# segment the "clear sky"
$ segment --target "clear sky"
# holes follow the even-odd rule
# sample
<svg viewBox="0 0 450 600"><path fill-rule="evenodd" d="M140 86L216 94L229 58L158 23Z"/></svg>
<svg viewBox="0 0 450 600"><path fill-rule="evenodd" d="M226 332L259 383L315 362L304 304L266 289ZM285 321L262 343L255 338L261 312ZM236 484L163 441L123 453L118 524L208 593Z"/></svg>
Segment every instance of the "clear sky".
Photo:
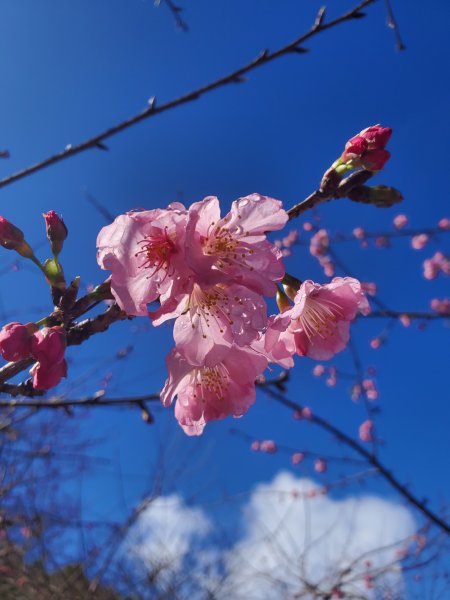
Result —
<svg viewBox="0 0 450 600"><path fill-rule="evenodd" d="M107 142L109 151L91 150L0 190L1 214L22 228L32 244L40 244L45 236L41 212L53 209L62 214L70 232L62 257L67 276L81 275L84 286L104 279L95 259L95 237L106 221L86 198L87 191L114 216L130 209L163 207L175 199L189 204L208 195L218 195L226 209L234 198L256 191L283 200L287 209L316 188L323 172L340 153L347 138L375 122L392 127L391 160L375 181L399 187L406 199L400 209L380 210L343 201L327 204L320 209L321 224L333 231L349 232L358 225L370 231L392 231L392 219L399 211L408 214L412 228L433 227L442 216L450 216L447 187L450 89L448 78L450 4L445 0L399 2L393 2L407 50L397 53L392 31L387 28L384 2L368 8L366 19L345 24L308 42L309 54L288 56L251 73L246 83L223 88L202 99L135 126ZM309 28L320 4L314 1L224 0L183 2L189 33L177 31L167 7L155 8L150 0L2 1L0 9L0 147L9 149L11 157L0 162L1 177L81 140L143 109L151 95L164 102L204 84L254 58L262 48L277 49ZM209 424L202 439L187 439L168 410L155 410L156 424L147 427L133 410L93 412L77 424L80 437L104 439L93 452L120 461L126 496L118 494L117 468L99 468L83 479L83 502L88 518L120 518L147 489L160 453L176 468L184 457L183 478L166 482L168 489L208 497L249 491L258 482L271 480L282 468L315 478L311 462L293 469L288 454L266 455L249 452L249 442L229 433L234 428L260 439L271 438L292 448L327 454L343 454L342 448L309 424L295 422L287 410L260 394L256 404L242 420ZM448 332L443 322L432 322L421 332L415 323L408 330L397 324L381 349L371 350L368 340L382 331L385 323L373 320L354 325L354 338L364 369L376 365L381 411L377 423L382 459L421 497L427 497L435 509L450 490L447 474L449 453ZM170 325L156 330L144 319L118 325L81 348L68 349L70 377L60 390L75 398L96 391L110 370L113 374L107 391L112 397L159 391L165 380L164 356L172 344ZM379 298L394 310L428 310L430 298L449 296L444 278L429 282L422 277L422 261L447 245L449 236L440 235L420 251L411 251L409 239L395 240L391 249L360 249L356 241L335 246L344 264L362 281L377 281ZM341 378L334 390L312 376L313 361L299 359L287 393L356 436L365 408L349 399L350 379ZM34 320L51 309L45 283L25 265L17 272L2 272L0 306L5 320ZM322 271L304 247L299 247L287 262L289 271L302 279L325 280ZM353 370L348 351L331 362L346 374ZM330 2L330 18L353 6L349 1ZM331 480L347 469L337 464L322 480ZM121 362L114 359L116 351L131 345L131 351ZM372 481L370 488L393 498L391 490ZM1 269L15 260L11 252L0 255Z"/></svg>

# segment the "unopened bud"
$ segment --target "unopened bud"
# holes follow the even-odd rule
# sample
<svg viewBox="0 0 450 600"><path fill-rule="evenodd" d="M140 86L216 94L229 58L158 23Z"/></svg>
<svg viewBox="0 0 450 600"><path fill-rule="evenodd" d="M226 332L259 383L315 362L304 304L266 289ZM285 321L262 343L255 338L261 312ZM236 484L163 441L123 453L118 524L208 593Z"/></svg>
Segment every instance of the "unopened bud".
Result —
<svg viewBox="0 0 450 600"><path fill-rule="evenodd" d="M68 232L66 225L62 219L55 211L52 210L47 213L43 213L44 220L45 220L47 237L51 243L52 252L56 257L62 249L64 240L67 238Z"/></svg>
<svg viewBox="0 0 450 600"><path fill-rule="evenodd" d="M278 289L276 295L276 299L277 305L281 313L291 308L291 305L288 298L285 293Z"/></svg>
<svg viewBox="0 0 450 600"><path fill-rule="evenodd" d="M18 228L2 216L0 216L0 244L5 248L9 250L14 250L22 256L30 259L33 255L33 251L25 240L23 232Z"/></svg>
<svg viewBox="0 0 450 600"><path fill-rule="evenodd" d="M61 266L57 260L53 259L47 259L44 264L43 267L47 280L52 287L53 288L57 288L61 290L64 290L66 286L63 270Z"/></svg>

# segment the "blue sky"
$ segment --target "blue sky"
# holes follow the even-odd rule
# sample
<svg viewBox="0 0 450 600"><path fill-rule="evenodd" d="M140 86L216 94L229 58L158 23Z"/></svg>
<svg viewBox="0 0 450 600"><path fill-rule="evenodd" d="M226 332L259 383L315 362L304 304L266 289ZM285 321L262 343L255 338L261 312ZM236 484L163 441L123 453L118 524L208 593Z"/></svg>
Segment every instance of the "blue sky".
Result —
<svg viewBox="0 0 450 600"><path fill-rule="evenodd" d="M340 153L347 138L374 122L393 127L390 162L375 181L399 187L406 199L400 210L409 216L412 228L433 227L448 211L446 180L448 156L450 90L446 76L449 54L448 27L450 4L436 0L424 7L421 2L393 3L407 50L397 53L381 1L367 9L367 19L345 24L308 42L309 54L285 57L250 74L247 83L223 88L202 99L135 126L107 142L109 152L89 151L0 190L2 214L22 228L30 242L38 245L45 237L41 213L52 208L63 215L70 232L62 258L67 276L81 275L83 284L100 282L104 276L95 261L95 238L105 221L86 199L86 189L115 216L134 207L160 208L177 199L190 203L211 194L220 196L225 210L233 199L255 191L281 199L287 208L315 190L323 172ZM0 146L9 150L12 157L0 163L1 177L86 138L144 108L150 95L163 102L215 79L255 57L262 48L276 49L308 29L320 4L314 1L225 0L185 2L189 33L177 32L169 11L146 0L84 0L61 3L5 0L0 8L0 69L3 86L0 98ZM174 469L183 455L189 467L186 476L166 484L187 497L249 491L257 482L270 480L281 468L290 469L289 455L250 454L246 441L230 435L232 427L258 438L272 438L288 446L328 454L342 453L338 445L309 424L294 422L289 412L260 394L256 405L242 420L210 424L201 439L188 439L181 433L170 411L155 410L156 424L150 427L141 422L137 411L95 411L76 425L80 436L105 439L94 451L120 462L126 492L119 498L116 467L98 469L83 482L83 506L89 518L121 518L147 488L161 450ZM365 369L376 364L382 414L378 417L382 459L421 497L427 496L435 509L450 490L446 472L448 451L448 332L442 322L432 323L423 331L396 326L386 345L374 352L367 341L383 329L382 321L368 321L354 325L355 342ZM145 319L115 326L111 331L81 348L69 349L70 377L64 389L74 398L97 390L104 375L113 370L109 391L114 396L156 392L165 380L164 356L172 344L170 326L153 329ZM430 298L449 296L445 280L424 281L420 263L449 242L443 234L420 252L411 251L408 239L395 240L390 250L359 250L356 241L336 246L337 253L358 278L378 282L379 296L393 310L428 310ZM298 360L287 395L309 405L353 436L365 415L363 407L350 401L346 379L333 390L311 376L312 360ZM45 283L26 267L2 276L0 306L7 315L12 309L30 311L13 318L35 319L51 308ZM320 208L321 223L332 231L350 231L357 225L372 231L388 231L398 209L380 210L340 200ZM287 263L291 274L323 281L321 269L301 246ZM346 353L331 362L347 373L352 369L351 357ZM330 17L353 6L350 1L331 2ZM116 351L131 344L133 349L124 360L114 360ZM371 488L391 498L393 491L372 481ZM338 466L322 479L331 480L346 468ZM0 267L9 264L15 257L3 252ZM295 473L313 475L310 462Z"/></svg>

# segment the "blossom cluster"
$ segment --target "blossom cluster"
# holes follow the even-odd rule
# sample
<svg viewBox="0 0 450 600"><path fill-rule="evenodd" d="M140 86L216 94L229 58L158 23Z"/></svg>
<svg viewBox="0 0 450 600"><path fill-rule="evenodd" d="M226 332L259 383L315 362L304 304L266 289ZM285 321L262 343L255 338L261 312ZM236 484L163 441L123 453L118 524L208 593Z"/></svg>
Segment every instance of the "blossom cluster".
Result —
<svg viewBox="0 0 450 600"><path fill-rule="evenodd" d="M38 329L34 323L22 324L18 322L13 322L4 326L0 332L0 353L5 360L12 361L27 359L33 359L37 361L30 371L33 387L37 389L47 390L57 385L63 377L67 376L67 364L64 356L66 345L66 337L63 328L57 326Z"/></svg>
<svg viewBox="0 0 450 600"><path fill-rule="evenodd" d="M149 315L154 326L175 318L173 333L176 347L167 356L168 378L161 393L161 400L166 407L176 399L175 416L187 435L200 435L207 422L228 416L241 417L255 401L255 379L263 373L269 361L291 368L294 354L325 360L344 348L349 338L349 325L359 311L366 313L369 307L359 282L352 278L336 278L329 284L321 286L309 280L289 288L293 306L285 294L278 295L283 312L268 319L264 296L275 296L278 284L285 281L282 251L266 237L267 232L282 229L289 219L280 201L256 193L233 201L229 214L221 218L218 198L209 196L186 209L181 203L172 203L168 208L128 212L100 231L97 240L99 266L111 271L111 291L118 304L128 315L141 316ZM159 301L157 310L149 311L147 305Z"/></svg>

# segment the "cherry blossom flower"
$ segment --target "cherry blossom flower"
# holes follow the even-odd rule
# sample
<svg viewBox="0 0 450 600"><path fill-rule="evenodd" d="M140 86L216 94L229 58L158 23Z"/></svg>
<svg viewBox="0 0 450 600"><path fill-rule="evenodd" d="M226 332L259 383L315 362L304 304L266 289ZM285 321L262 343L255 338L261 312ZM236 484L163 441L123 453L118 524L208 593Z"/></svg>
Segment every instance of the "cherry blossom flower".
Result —
<svg viewBox="0 0 450 600"><path fill-rule="evenodd" d="M360 425L359 430L359 436L362 441L367 442L372 442L373 440L373 434L374 424L372 420L366 420Z"/></svg>
<svg viewBox="0 0 450 600"><path fill-rule="evenodd" d="M159 209L127 213L116 218L114 222L101 230L97 238L97 260L101 268L112 271L111 284L111 291L120 307L129 315L142 316L148 314L147 304L159 299L163 307L167 301L170 312L175 298L186 291L192 283L193 277L184 260L184 245L187 217L187 213L182 204L174 203L164 210Z"/></svg>
<svg viewBox="0 0 450 600"><path fill-rule="evenodd" d="M168 407L176 397L175 415L180 425L188 435L200 435L208 421L222 419L228 416L239 417L245 414L256 398L255 383L255 378L263 372L267 365L267 358L249 348L242 349L235 347L224 356L221 361L213 366L196 367L189 364L187 360L175 349L170 352L166 360L169 372L169 376L161 393L161 399L164 405Z"/></svg>
<svg viewBox="0 0 450 600"><path fill-rule="evenodd" d="M260 295L242 286L234 284L230 286L220 285L205 287L194 284L191 294L186 298L182 314L177 318L174 328L174 337L178 351L193 365L201 366L207 364L215 364L217 360L216 355L223 355L223 347L230 348L234 342L240 348L253 342L265 326L267 321L267 309L266 304Z"/></svg>
<svg viewBox="0 0 450 600"><path fill-rule="evenodd" d="M286 367L292 366L292 355L308 356L317 360L326 360L345 348L349 339L350 322L354 319L357 313L368 314L370 308L359 281L350 277L343 278L337 277L329 284L321 285L309 280L303 283L297 293L293 307L282 313L271 318L265 336L265 347L270 360Z"/></svg>
<svg viewBox="0 0 450 600"><path fill-rule="evenodd" d="M441 272L445 275L450 275L450 259L441 252L437 251L430 259L425 259L423 263L423 274L426 279L430 280L435 279Z"/></svg>
<svg viewBox="0 0 450 600"><path fill-rule="evenodd" d="M429 240L429 236L427 234L423 233L413 236L411 240L411 244L412 248L416 250L420 250L424 248L427 244Z"/></svg>
<svg viewBox="0 0 450 600"><path fill-rule="evenodd" d="M304 459L305 458L304 453L300 452L296 452L292 454L291 459L292 464L295 465L300 464Z"/></svg>
<svg viewBox="0 0 450 600"><path fill-rule="evenodd" d="M288 215L283 209L280 201L256 193L233 201L230 212L221 219L218 198L211 196L190 206L186 234L186 260L190 267L196 274L197 279L208 283L225 282L233 282L244 285L258 293L266 295L275 295L276 289L275 283L283 278L284 272L280 250L266 239L266 232L281 229L288 220Z"/></svg>
<svg viewBox="0 0 450 600"><path fill-rule="evenodd" d="M450 230L450 218L443 218L439 220L438 225L439 229L446 230Z"/></svg>
<svg viewBox="0 0 450 600"><path fill-rule="evenodd" d="M450 315L450 299L447 298L443 299L439 299L435 298L431 300L430 305L432 310L440 314L446 314Z"/></svg>
<svg viewBox="0 0 450 600"><path fill-rule="evenodd" d="M399 214L394 217L393 222L394 225L396 229L402 229L408 224L409 220L407 216L403 214Z"/></svg>
<svg viewBox="0 0 450 600"><path fill-rule="evenodd" d="M314 470L318 473L323 473L327 471L328 467L326 460L322 458L317 458L314 464Z"/></svg>
<svg viewBox="0 0 450 600"><path fill-rule="evenodd" d="M260 444L260 450L263 452L271 454L275 454L278 450L276 443L272 440L262 440Z"/></svg>

